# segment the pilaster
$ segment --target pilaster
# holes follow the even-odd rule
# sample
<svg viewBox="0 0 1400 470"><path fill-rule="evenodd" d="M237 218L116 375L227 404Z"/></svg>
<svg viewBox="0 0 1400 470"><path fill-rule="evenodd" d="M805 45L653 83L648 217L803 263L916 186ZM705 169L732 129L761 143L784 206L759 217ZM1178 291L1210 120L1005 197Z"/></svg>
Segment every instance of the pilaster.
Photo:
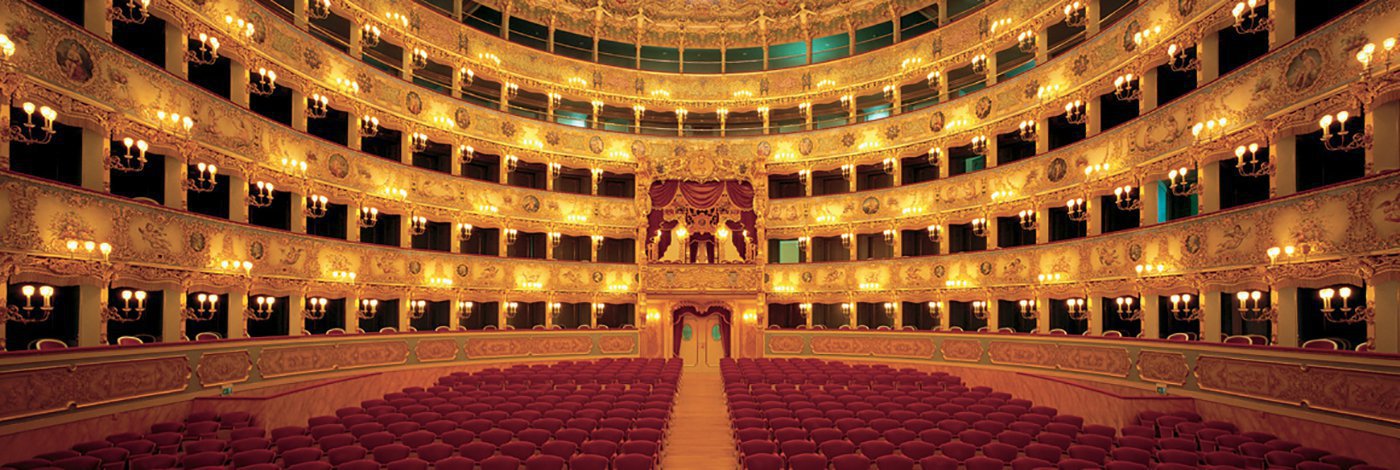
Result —
<svg viewBox="0 0 1400 470"><path fill-rule="evenodd" d="M1299 336L1299 315L1298 298L1299 292L1297 287L1283 287L1274 289L1271 296L1271 302L1277 314L1274 333L1274 346L1298 347L1300 343Z"/></svg>

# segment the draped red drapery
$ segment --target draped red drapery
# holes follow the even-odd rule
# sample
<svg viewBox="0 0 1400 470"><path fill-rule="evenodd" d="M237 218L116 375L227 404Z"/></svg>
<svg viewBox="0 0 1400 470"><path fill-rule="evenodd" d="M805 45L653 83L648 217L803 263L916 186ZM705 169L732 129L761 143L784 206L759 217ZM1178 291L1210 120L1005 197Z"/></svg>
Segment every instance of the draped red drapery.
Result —
<svg viewBox="0 0 1400 470"><path fill-rule="evenodd" d="M730 335L732 312L723 306L713 305L702 311L697 307L687 305L676 309L673 313L673 349L674 357L680 357L682 335L684 326L682 317L690 315L701 318L712 315L719 315L721 339L725 358L730 357Z"/></svg>
<svg viewBox="0 0 1400 470"><path fill-rule="evenodd" d="M739 210L740 220L727 222L726 226L732 234L731 241L742 258L748 259L747 249L751 237L756 235L756 214L752 211L755 194L753 186L744 181L724 181L696 182L675 180L655 181L649 190L653 210L648 215L648 243L657 243L657 253L664 253L673 240L671 232L678 222L665 220L665 208L675 205L696 209L708 209L724 203ZM693 263L698 250L691 249ZM692 240L692 245L705 237Z"/></svg>

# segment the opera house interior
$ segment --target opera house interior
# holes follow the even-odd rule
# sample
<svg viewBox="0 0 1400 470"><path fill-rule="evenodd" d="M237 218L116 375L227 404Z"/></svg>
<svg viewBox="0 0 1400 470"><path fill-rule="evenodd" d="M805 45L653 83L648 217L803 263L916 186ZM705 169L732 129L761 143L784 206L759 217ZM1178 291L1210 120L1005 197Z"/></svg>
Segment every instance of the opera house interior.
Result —
<svg viewBox="0 0 1400 470"><path fill-rule="evenodd" d="M280 469L307 470L663 470L1400 469L1400 0L0 0L0 232L0 470Z"/></svg>

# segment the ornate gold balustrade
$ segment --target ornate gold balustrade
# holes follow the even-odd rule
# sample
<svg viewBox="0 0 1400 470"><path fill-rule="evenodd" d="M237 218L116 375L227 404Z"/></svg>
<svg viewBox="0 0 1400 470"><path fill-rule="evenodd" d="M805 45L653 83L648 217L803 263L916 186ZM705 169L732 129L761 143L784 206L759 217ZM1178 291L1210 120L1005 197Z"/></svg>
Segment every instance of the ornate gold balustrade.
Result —
<svg viewBox="0 0 1400 470"><path fill-rule="evenodd" d="M86 271L74 269L63 244L70 239L105 241L113 246L111 276L117 283L179 287L225 287L241 274L219 269L220 260L247 260L254 263L252 289L281 293L305 292L309 295L355 292L368 296L405 297L408 290L425 299L453 299L461 293L510 295L511 300L587 302L634 299L637 265L534 260L416 250L337 240L229 222L11 174L0 175L0 201L6 201L0 216L5 272L14 278L38 281L57 279L97 283ZM357 273L353 283L335 279L334 271ZM435 285L431 279L452 279L450 286Z"/></svg>
<svg viewBox="0 0 1400 470"><path fill-rule="evenodd" d="M1271 403L1291 412L1312 416L1334 414L1353 418L1352 426L1391 436L1400 418L1400 407L1395 400L1400 394L1400 363L1394 355L1334 353L1261 347L1218 345L1206 343L1036 335L913 332L823 332L788 330L764 330L764 357L816 357L825 359L890 361L1019 371L1121 385L1150 390L1161 384L1169 394L1255 406L1256 401Z"/></svg>
<svg viewBox="0 0 1400 470"><path fill-rule="evenodd" d="M218 393L212 389L227 385L256 388L269 382L303 381L352 373L510 361L583 359L601 357L636 357L639 353L639 333L634 330L609 331L524 331L380 334L237 340L189 343L167 343L130 347L102 347L35 353L0 353L0 397L0 423L161 397L202 396Z"/></svg>
<svg viewBox="0 0 1400 470"><path fill-rule="evenodd" d="M1372 264L1392 276L1400 273L1400 258L1389 256L1400 250L1400 173L1392 172L1326 189L1136 229L1048 244L924 257L827 263L767 264L764 269L770 302L847 302L851 296L860 301L887 301L892 298L912 301L1034 298L1033 291L1085 298L1090 291L1107 296L1131 295L1137 292L1168 294L1199 283L1219 289L1267 288L1270 281L1264 275L1268 247L1307 243L1316 248L1305 264L1279 274L1281 285L1296 282L1356 282L1365 270L1357 263L1361 257L1381 256ZM1164 265L1166 273L1140 279L1134 269L1139 264ZM1060 280L1048 284L1039 282L1040 274L1059 274ZM950 288L949 280L960 284Z"/></svg>

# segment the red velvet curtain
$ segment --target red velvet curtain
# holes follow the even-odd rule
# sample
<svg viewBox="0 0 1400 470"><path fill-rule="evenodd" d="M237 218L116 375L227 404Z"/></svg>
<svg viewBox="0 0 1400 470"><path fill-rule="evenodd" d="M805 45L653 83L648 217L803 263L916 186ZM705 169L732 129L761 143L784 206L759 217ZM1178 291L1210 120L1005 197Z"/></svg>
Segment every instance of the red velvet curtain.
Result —
<svg viewBox="0 0 1400 470"><path fill-rule="evenodd" d="M730 335L732 312L723 306L713 305L702 311L693 306L683 306L673 312L673 355L679 358L684 324L682 319L687 315L692 315L701 318L713 315L719 315L721 334L721 339L725 358L730 357Z"/></svg>
<svg viewBox="0 0 1400 470"><path fill-rule="evenodd" d="M660 233L656 240L658 253L664 253L671 243L671 231L677 223L664 221L664 208L675 204L678 194L686 207L697 209L707 209L720 203L727 195L729 204L740 209L740 220L736 222L732 221L726 224L732 234L731 241L741 256L748 259L747 248L751 237L756 236L756 215L752 209L755 196L754 188L746 181L731 181L694 182L674 180L654 182L648 191L653 208L648 217L648 240ZM694 262L694 254L696 250L692 250L692 262Z"/></svg>

